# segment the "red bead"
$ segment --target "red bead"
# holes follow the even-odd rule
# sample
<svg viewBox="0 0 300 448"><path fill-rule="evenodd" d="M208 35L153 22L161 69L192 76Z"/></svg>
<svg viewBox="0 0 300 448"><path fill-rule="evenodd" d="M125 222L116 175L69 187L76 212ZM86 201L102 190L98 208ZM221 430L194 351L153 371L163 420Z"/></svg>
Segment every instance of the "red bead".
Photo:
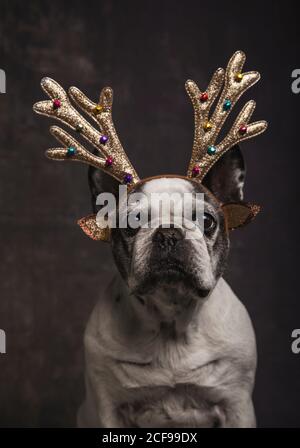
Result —
<svg viewBox="0 0 300 448"><path fill-rule="evenodd" d="M239 133L243 135L244 134L247 132L247 126L246 125L242 125L239 129Z"/></svg>
<svg viewBox="0 0 300 448"><path fill-rule="evenodd" d="M202 102L206 102L208 99L208 94L205 92L201 94L200 97L200 101Z"/></svg>
<svg viewBox="0 0 300 448"><path fill-rule="evenodd" d="M192 174L193 176L197 176L200 172L200 167L197 165L195 165L192 170Z"/></svg>
<svg viewBox="0 0 300 448"><path fill-rule="evenodd" d="M110 156L106 158L106 162L105 163L106 167L108 167L112 166L113 162L113 158Z"/></svg>
<svg viewBox="0 0 300 448"><path fill-rule="evenodd" d="M61 107L61 101L58 99L54 99L53 102L53 108L56 109Z"/></svg>

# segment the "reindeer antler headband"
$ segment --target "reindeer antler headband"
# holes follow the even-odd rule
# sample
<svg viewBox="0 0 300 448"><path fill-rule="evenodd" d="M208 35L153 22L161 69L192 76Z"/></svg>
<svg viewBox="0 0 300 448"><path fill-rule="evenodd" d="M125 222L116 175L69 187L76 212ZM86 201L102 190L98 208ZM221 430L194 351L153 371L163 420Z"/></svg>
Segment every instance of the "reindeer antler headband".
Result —
<svg viewBox="0 0 300 448"><path fill-rule="evenodd" d="M64 147L48 149L45 154L51 159L78 161L91 165L102 170L122 183L134 185L140 181L119 140L112 121L112 111L113 93L111 88L104 88L100 95L99 103L94 103L75 87L69 89L69 96L59 84L50 78L42 78L41 86L51 99L34 104L34 111L40 114L55 118L79 133L99 151L99 155L95 155L86 149L75 139L60 127L52 126L49 130ZM220 143L216 144L216 140L225 121L234 105L245 91L259 80L260 74L254 71L242 73L242 69L246 58L242 51L238 51L231 57L226 70L219 68L214 74L206 91L202 92L194 82L189 79L186 83L186 90L191 99L194 108L195 124L195 130L192 154L187 174L188 179L192 177L200 182L219 158L233 146L242 141L260 134L267 128L267 121L248 123L255 108L255 102L251 100L245 104L229 132ZM100 132L95 129L71 104L69 97L90 117L100 126ZM220 93L215 109L210 116L210 109Z"/></svg>

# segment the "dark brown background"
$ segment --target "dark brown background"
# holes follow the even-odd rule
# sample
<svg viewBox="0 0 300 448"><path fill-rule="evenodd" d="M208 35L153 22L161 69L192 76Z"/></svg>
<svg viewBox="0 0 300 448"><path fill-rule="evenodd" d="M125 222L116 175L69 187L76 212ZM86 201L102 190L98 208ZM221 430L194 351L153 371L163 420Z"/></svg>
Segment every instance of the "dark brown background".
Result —
<svg viewBox="0 0 300 448"><path fill-rule="evenodd" d="M185 79L192 78L204 89L214 68L225 65L234 50L243 49L247 54L247 69L258 69L263 79L250 93L258 102L255 118L265 118L271 123L266 134L242 145L248 167L246 198L262 204L265 210L251 226L232 235L232 253L227 278L249 310L257 335L259 362L254 398L259 426L300 426L300 357L291 353L291 330L300 327L300 299L298 291L298 223L299 149L297 139L299 125L300 97L291 92L291 71L300 66L297 2L285 2L281 8L273 2L258 2L249 7L244 1L232 2L174 1L10 1L0 1L0 66L7 74L7 93L0 96L0 190L1 272L0 325L7 333L7 355L0 355L0 426L74 426L76 410L83 397L83 361L82 338L85 325L100 290L114 270L109 247L87 239L75 224L76 219L91 212L85 166L54 163L43 158L43 150L55 143L47 131L51 121L33 114L32 104L43 97L39 84L40 78L48 74L66 87L75 84L95 100L101 87L111 85L115 92L114 117L122 142L141 176L170 172L184 174L192 147L193 125L192 108L184 90Z"/></svg>

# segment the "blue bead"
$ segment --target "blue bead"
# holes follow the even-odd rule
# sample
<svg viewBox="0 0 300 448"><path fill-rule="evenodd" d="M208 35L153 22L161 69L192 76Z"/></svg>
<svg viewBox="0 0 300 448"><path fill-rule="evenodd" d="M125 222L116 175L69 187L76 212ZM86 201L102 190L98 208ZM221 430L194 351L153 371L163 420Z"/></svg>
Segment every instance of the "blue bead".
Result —
<svg viewBox="0 0 300 448"><path fill-rule="evenodd" d="M68 147L67 151L67 155L69 156L73 156L76 152L76 149L73 147Z"/></svg>
<svg viewBox="0 0 300 448"><path fill-rule="evenodd" d="M209 146L207 150L207 153L210 155L214 155L217 151L215 147L213 146Z"/></svg>
<svg viewBox="0 0 300 448"><path fill-rule="evenodd" d="M124 178L124 183L127 184L131 183L131 182L133 178L133 176L129 173L125 173Z"/></svg>
<svg viewBox="0 0 300 448"><path fill-rule="evenodd" d="M231 104L232 105L230 100L227 99L227 101L226 99L223 105L223 110L225 111L227 111L231 108Z"/></svg>

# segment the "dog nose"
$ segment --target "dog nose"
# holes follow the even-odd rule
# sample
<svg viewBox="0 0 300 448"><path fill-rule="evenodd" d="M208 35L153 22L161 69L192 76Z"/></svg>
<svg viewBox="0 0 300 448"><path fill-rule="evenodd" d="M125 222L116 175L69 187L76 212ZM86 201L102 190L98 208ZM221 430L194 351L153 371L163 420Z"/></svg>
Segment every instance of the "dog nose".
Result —
<svg viewBox="0 0 300 448"><path fill-rule="evenodd" d="M162 249L171 249L175 247L178 242L179 241L183 239L183 234L181 229L173 227L175 226L170 224L170 228L164 228L160 225L153 237L153 242L155 242Z"/></svg>

